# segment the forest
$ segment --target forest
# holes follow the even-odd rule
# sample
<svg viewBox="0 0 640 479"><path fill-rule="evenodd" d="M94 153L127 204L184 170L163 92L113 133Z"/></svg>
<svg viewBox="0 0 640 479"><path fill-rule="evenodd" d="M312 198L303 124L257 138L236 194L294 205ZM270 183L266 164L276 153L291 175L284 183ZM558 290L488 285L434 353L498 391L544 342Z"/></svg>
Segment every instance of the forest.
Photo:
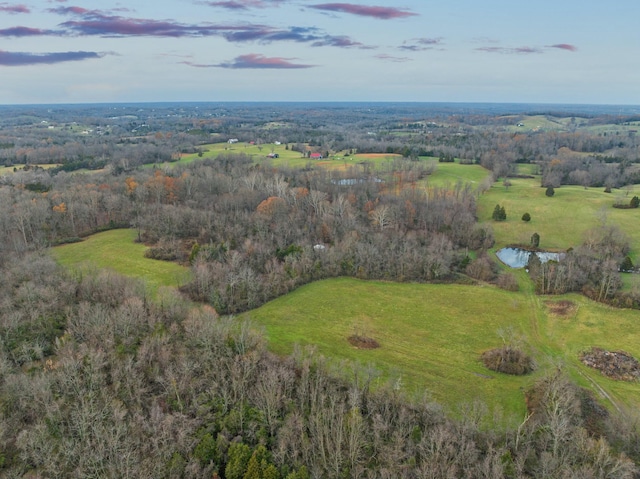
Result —
<svg viewBox="0 0 640 479"><path fill-rule="evenodd" d="M317 280L341 277L397 282L484 285L515 291L520 287L519 276L498 264L492 249L496 242L491 220L479 216L478 199L500 180L507 191L510 179L540 178L540 188L561 190L566 185L622 191L640 182L640 113L629 109L467 105L357 104L150 104L114 105L3 107L0 128L0 265L5 284L0 290L0 475L6 477L217 477L222 478L563 477L640 478L640 424L636 416L604 408L592 391L575 384L560 365L526 390L527 413L513 422L487 419L487 406L479 402L461 405L453 416L427 395L405 390L392 382L374 385L375 370L362 365L338 364L310 347L298 347L291 356L274 355L259 327L237 316ZM620 271L632 271L640 249L618 225L607 223L587 231L583 241L566 250L562 263L530 261L528 275L538 295L576 292L613 307L640 308L640 290L624 287ZM50 248L78 242L100 231L133 228L148 257L188 266L191 279L156 298L139 280L106 270L69 271L51 259ZM487 177L476 184L456 180L445 184L429 181L439 164L449 162L484 168ZM296 161L268 159L276 149ZM313 162L310 154L319 153L328 163Z"/></svg>

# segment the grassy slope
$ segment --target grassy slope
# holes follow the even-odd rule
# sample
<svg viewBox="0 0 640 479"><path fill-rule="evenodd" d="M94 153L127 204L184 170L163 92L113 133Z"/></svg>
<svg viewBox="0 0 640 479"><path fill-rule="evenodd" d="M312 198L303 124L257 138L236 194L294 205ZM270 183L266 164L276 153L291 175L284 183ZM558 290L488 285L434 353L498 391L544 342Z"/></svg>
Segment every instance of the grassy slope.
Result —
<svg viewBox="0 0 640 479"><path fill-rule="evenodd" d="M496 204L504 205L507 215L507 222L492 222L497 248L512 243L521 243L528 244L533 233L537 232L541 238L540 248L565 249L579 245L583 241L585 230L600 225L604 217L609 224L616 224L630 237L632 248L632 256L635 262L640 256L640 209L616 209L612 207L618 196L623 196L626 202L636 193L631 192L626 196L626 192L616 191L610 194L604 193L604 188L585 188L578 186L564 186L555 189L555 196L545 197L545 188L540 188L540 179L511 179L512 186L507 189L500 183L495 183L493 187L479 198L478 213L480 220L491 221L491 215ZM520 219L525 212L529 212L532 219L527 224Z"/></svg>
<svg viewBox="0 0 640 479"><path fill-rule="evenodd" d="M314 344L325 356L374 365L383 372L382 381L399 377L410 391L428 390L435 399L450 408L479 399L512 416L521 417L524 411L524 391L536 377L550 371L559 364L565 364L573 377L584 386L604 388L618 406L637 406L640 385L611 381L581 364L578 359L579 352L596 346L614 350L623 349L640 358L640 331L636 311L618 310L594 303L578 295L566 296L579 306L571 317L561 318L548 314L543 298L535 296L529 290L513 293L490 287L383 283L342 278L316 282L244 315L265 327L271 349L280 354L291 353L295 344ZM514 377L488 371L479 360L480 352L501 345L498 331L511 329L531 350L540 368L532 376ZM346 339L355 331L374 338L382 345L378 350L355 349Z"/></svg>
<svg viewBox="0 0 640 479"><path fill-rule="evenodd" d="M427 185L443 186L456 184L459 181L471 183L475 189L489 174L489 171L478 165L464 165L457 163L440 163L435 159L428 159L436 164L436 171L427 178Z"/></svg>
<svg viewBox="0 0 640 479"><path fill-rule="evenodd" d="M160 286L177 286L186 282L189 277L189 269L174 263L144 258L144 251L148 248L142 244L135 243L136 234L135 230L119 229L96 234L79 243L68 244L53 248L52 253L55 259L60 263L71 268L81 267L87 265L94 265L99 268L109 268L123 275L141 278L146 284L152 294L156 293Z"/></svg>
<svg viewBox="0 0 640 479"><path fill-rule="evenodd" d="M341 278L318 282L301 288L245 315L265 327L271 349L282 354L291 353L295 344L315 344L320 352L330 357L352 360L364 364L372 363L383 372L382 381L399 378L404 386L413 391L425 389L443 404L453 405L479 398L490 404L494 395L501 394L500 406L510 413L522 414L524 408L522 386L530 382L532 378L516 378L487 371L479 361L480 352L496 346L500 341L496 331L510 326L523 335L527 335L529 315L524 302L515 300L513 294L491 288L443 285L399 284ZM356 331L377 340L382 346L374 350L356 349L346 339Z"/></svg>

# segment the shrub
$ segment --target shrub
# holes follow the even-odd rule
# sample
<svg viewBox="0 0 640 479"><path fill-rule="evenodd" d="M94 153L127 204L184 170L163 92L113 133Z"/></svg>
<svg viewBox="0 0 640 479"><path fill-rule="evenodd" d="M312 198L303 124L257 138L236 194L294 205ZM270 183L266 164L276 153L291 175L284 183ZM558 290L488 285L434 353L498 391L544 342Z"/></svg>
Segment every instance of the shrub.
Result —
<svg viewBox="0 0 640 479"><path fill-rule="evenodd" d="M525 212L522 217L522 221L527 222L529 222L531 219L531 217L529 213L527 212Z"/></svg>
<svg viewBox="0 0 640 479"><path fill-rule="evenodd" d="M505 345L505 346L487 351L482 354L482 360L487 368L497 372L514 375L524 375L534 370L534 364L532 358L522 351L511 346Z"/></svg>
<svg viewBox="0 0 640 479"><path fill-rule="evenodd" d="M548 186L545 192L545 194L547 197L551 197L554 196L555 192L553 186Z"/></svg>
<svg viewBox="0 0 640 479"><path fill-rule="evenodd" d="M533 233L530 240L531 244L532 247L537 248L539 247L540 241L540 235L537 233Z"/></svg>
<svg viewBox="0 0 640 479"><path fill-rule="evenodd" d="M509 273L502 273L498 275L498 276L495 282L498 287L505 290L510 291L519 291L519 286L516 278L513 274Z"/></svg>
<svg viewBox="0 0 640 479"><path fill-rule="evenodd" d="M497 204L494 209L492 216L492 219L496 221L505 221L507 217L506 214L505 208L502 206Z"/></svg>
<svg viewBox="0 0 640 479"><path fill-rule="evenodd" d="M620 271L625 272L632 272L634 269L634 265L630 257L627 255L622 262L620 266Z"/></svg>
<svg viewBox="0 0 640 479"><path fill-rule="evenodd" d="M630 204L629 204L631 208L638 208L640 205L640 199L638 196L635 196L630 200Z"/></svg>

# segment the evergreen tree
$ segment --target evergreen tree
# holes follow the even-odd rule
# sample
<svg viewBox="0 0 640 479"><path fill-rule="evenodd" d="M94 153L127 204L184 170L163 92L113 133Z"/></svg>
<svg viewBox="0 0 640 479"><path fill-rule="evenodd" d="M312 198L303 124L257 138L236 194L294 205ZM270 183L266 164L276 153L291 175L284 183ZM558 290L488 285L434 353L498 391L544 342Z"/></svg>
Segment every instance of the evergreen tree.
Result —
<svg viewBox="0 0 640 479"><path fill-rule="evenodd" d="M547 197L551 197L554 196L555 192L553 186L548 186L545 192L545 194Z"/></svg>
<svg viewBox="0 0 640 479"><path fill-rule="evenodd" d="M496 205L493 212L492 217L493 220L498 221L505 221L506 219L506 212L504 207L500 205Z"/></svg>
<svg viewBox="0 0 640 479"><path fill-rule="evenodd" d="M527 212L525 213L524 213L522 217L522 221L527 222L529 222L531 219L531 217L529 213Z"/></svg>
<svg viewBox="0 0 640 479"><path fill-rule="evenodd" d="M634 266L632 261L630 257L627 255L624 259L620 266L620 270L624 272L629 272L634 270Z"/></svg>
<svg viewBox="0 0 640 479"><path fill-rule="evenodd" d="M252 455L249 446L242 443L234 443L230 445L228 453L228 461L225 468L225 477L228 479L243 479L244 476L247 470L248 464Z"/></svg>
<svg viewBox="0 0 640 479"><path fill-rule="evenodd" d="M531 241L530 239L531 244L534 248L538 248L539 246L540 240L540 236L538 233L534 233L531 237Z"/></svg>

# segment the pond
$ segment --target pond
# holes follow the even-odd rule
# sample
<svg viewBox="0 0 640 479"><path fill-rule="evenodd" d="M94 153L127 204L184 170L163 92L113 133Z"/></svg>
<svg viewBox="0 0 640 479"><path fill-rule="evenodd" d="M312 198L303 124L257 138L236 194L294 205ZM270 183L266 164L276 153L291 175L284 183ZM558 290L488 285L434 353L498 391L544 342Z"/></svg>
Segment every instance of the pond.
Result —
<svg viewBox="0 0 640 479"><path fill-rule="evenodd" d="M519 248L507 247L509 248L503 248L497 251L496 254L501 261L512 268L521 268L526 266L529 260L531 254L536 254L542 263L545 263L549 261L558 261L563 258L563 253L545 252L546 251L533 252Z"/></svg>

